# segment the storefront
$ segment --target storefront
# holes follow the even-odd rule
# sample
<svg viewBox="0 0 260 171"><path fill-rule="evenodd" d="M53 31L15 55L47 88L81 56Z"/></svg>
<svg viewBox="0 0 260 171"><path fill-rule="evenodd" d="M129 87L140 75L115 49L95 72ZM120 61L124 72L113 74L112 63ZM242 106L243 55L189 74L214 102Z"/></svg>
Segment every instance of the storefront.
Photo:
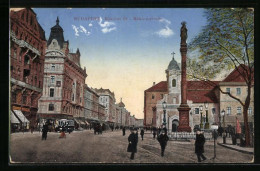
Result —
<svg viewBox="0 0 260 171"><path fill-rule="evenodd" d="M11 112L14 116L15 117L17 118L20 123L20 128L18 130L28 131L29 130L29 126L30 122L29 121L24 115L21 110L12 110L12 112Z"/></svg>

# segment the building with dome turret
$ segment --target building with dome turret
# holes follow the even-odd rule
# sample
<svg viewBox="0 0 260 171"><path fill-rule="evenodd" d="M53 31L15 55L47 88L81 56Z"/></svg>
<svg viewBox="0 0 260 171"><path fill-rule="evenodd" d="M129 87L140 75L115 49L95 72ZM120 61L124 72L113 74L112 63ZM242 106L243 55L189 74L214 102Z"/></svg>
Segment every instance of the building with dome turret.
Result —
<svg viewBox="0 0 260 171"><path fill-rule="evenodd" d="M237 117L243 126L242 108L241 104L233 99L224 95L220 92L219 88L232 92L232 94L240 98L245 96L246 90L245 92L246 86L242 79L238 79L241 77L235 68L228 76L221 81L211 81L211 84L204 81L192 80L187 80L187 103L191 109L189 112L189 125L193 130L195 127L199 127L203 129L209 129L212 124L216 125L223 126L223 119L221 115L221 111L224 110L228 113L225 117L225 127L229 126L235 126ZM162 103L166 101L166 128L171 132L176 132L179 125L179 112L177 108L181 105L181 72L180 65L173 57L168 66L165 72L166 74L166 81L162 81L156 84L144 91L144 127L162 127L163 123L163 118L164 116ZM253 92L248 114L249 112L249 125L252 125L253 121ZM200 109L202 106L202 112Z"/></svg>
<svg viewBox="0 0 260 171"><path fill-rule="evenodd" d="M39 109L38 112L38 117L41 123L46 122L54 127L58 119L74 119L76 123L80 125L84 124L84 99L83 95L85 80L87 76L86 72L86 68L82 68L80 63L80 59L81 55L79 49L74 53L69 51L69 41L65 41L63 34L63 30L59 23L59 18L57 17L56 21L56 25L52 26L49 38L47 42L47 48L45 54L44 72L43 87L43 92L38 104Z"/></svg>

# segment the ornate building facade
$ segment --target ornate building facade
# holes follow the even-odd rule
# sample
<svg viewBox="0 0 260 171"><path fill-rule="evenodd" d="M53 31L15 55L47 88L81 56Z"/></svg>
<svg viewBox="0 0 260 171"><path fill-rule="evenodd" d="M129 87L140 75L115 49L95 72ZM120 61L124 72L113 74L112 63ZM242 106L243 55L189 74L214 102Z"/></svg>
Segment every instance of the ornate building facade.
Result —
<svg viewBox="0 0 260 171"><path fill-rule="evenodd" d="M64 40L63 31L62 27L59 24L59 19L57 16L56 25L52 27L49 38L47 42L47 49L45 55L44 71L43 92L41 97L39 100L39 106L38 117L44 121L44 122L50 120L52 124L59 119L71 119L76 118L83 121L85 119L84 114L84 100L83 95L85 80L87 76L86 72L86 68L82 69L81 67L80 60L81 54L78 48L75 54L69 51L69 42Z"/></svg>
<svg viewBox="0 0 260 171"><path fill-rule="evenodd" d="M225 117L225 128L229 125L235 126L237 117L243 126L243 109L239 102L226 95L221 93L217 87L220 87L224 91L229 91L238 98L244 100L247 92L247 86L241 77L235 68L228 76L221 81L211 81L211 85L203 81L187 81L187 103L191 109L189 113L189 125L191 128L198 127L206 128L207 123L209 126L216 124L223 127L223 119L220 112L224 109L226 114ZM162 81L145 90L144 102L145 100L144 109L144 126L148 127L152 126L157 127L161 127L163 123L164 113L162 103L166 102L165 116L166 118L166 127L171 132L176 132L179 125L179 111L176 109L180 106L181 100L181 71L178 63L173 58L166 71L166 75L167 81ZM254 118L254 94L252 90L251 99L251 104L248 110L249 124L253 126Z"/></svg>
<svg viewBox="0 0 260 171"><path fill-rule="evenodd" d="M109 89L105 89L101 88L99 89L94 89L95 91L99 96L99 103L105 106L105 118L106 116L105 122L106 122L111 125L113 125L115 123L116 119L116 112L115 99L115 95L113 91L112 93Z"/></svg>
<svg viewBox="0 0 260 171"><path fill-rule="evenodd" d="M37 121L36 116L38 109L38 100L42 94L43 84L43 79L44 61L46 45L45 33L41 26L38 22L35 12L29 8L18 10L18 11L11 9L10 14L10 69L11 101L11 110L17 110L22 112L29 121L30 121L31 125L35 125Z"/></svg>

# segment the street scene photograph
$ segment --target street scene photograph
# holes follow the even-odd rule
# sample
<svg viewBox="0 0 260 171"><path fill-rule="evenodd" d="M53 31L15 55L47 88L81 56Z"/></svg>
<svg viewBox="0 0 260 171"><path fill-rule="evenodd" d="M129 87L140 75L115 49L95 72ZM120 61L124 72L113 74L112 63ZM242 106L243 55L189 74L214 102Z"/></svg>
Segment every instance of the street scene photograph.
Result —
<svg viewBox="0 0 260 171"><path fill-rule="evenodd" d="M255 153L254 110L254 8L39 8L9 8L9 98L9 121L8 158L10 166L28 164L32 165L47 164L143 164L197 164L254 164Z"/></svg>

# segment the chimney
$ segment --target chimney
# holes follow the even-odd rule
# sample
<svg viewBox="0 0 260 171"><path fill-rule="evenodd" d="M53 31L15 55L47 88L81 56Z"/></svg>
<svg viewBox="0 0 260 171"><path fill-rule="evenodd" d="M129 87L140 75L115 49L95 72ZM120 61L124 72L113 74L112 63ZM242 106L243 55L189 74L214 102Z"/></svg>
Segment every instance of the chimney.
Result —
<svg viewBox="0 0 260 171"><path fill-rule="evenodd" d="M155 84L155 82L153 82L153 87Z"/></svg>

